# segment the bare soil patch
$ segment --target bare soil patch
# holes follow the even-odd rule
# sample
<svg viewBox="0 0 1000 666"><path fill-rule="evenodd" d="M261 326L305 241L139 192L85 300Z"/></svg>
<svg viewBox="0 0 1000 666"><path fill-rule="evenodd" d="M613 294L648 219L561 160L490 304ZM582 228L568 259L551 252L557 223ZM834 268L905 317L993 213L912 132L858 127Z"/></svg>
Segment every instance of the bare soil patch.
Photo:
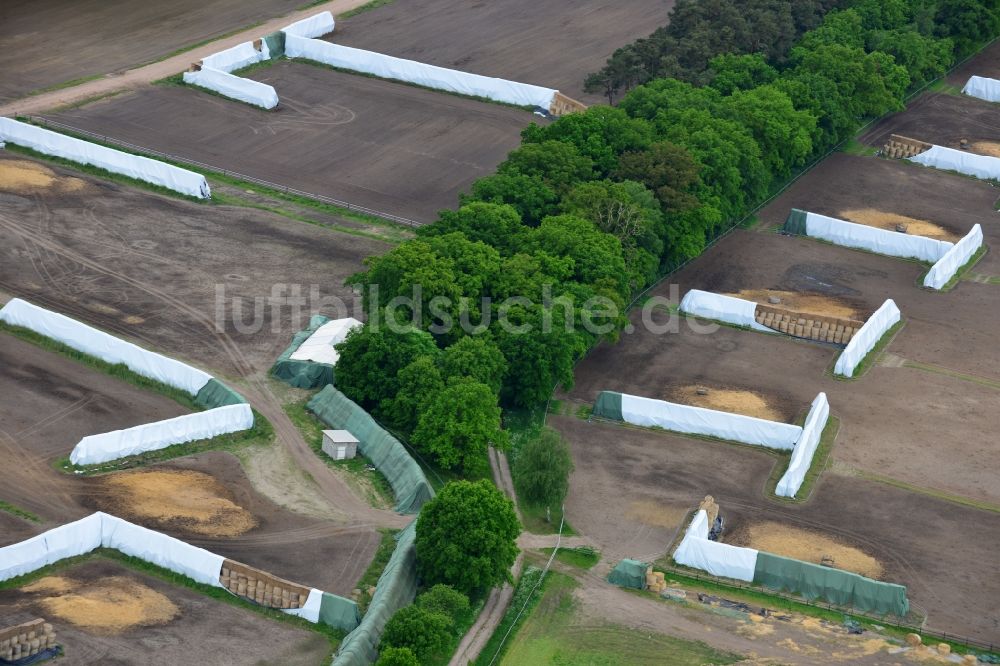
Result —
<svg viewBox="0 0 1000 666"><path fill-rule="evenodd" d="M861 319L864 315L853 305L845 299L828 296L822 294L773 289L745 289L729 295L764 304L771 304L769 299L773 297L780 299L780 303L771 305L803 314L813 314L850 319Z"/></svg>
<svg viewBox="0 0 1000 666"><path fill-rule="evenodd" d="M683 520L689 509L676 505L670 505L648 500L635 500L630 503L626 513L627 517L653 527L670 528L676 528Z"/></svg>
<svg viewBox="0 0 1000 666"><path fill-rule="evenodd" d="M101 500L114 514L137 517L147 524L175 527L183 531L214 537L230 537L245 533L257 526L258 521L248 510L233 502L226 487L208 474L191 470L146 470L102 477L102 484L106 494Z"/></svg>
<svg viewBox="0 0 1000 666"><path fill-rule="evenodd" d="M690 405L769 420L778 421L782 420L782 414L779 410L771 408L766 397L754 391L728 388L710 387L703 385L689 385L678 387L668 391L669 400L675 401Z"/></svg>
<svg viewBox="0 0 1000 666"><path fill-rule="evenodd" d="M28 592L46 595L38 601L50 615L97 634L118 634L138 628L166 624L179 615L179 608L166 596L146 586L131 576L114 576L97 580L84 581L52 575L41 579L21 589Z"/></svg>
<svg viewBox="0 0 1000 666"><path fill-rule="evenodd" d="M772 521L746 524L740 532L728 534L725 539L726 543L748 547L786 557L829 566L860 574L873 579L881 579L884 569L880 562L860 549L818 532Z"/></svg>
<svg viewBox="0 0 1000 666"><path fill-rule="evenodd" d="M0 161L0 191L16 193L31 194L41 191L52 190L60 194L78 192L86 188L86 182L78 178L58 174L51 169L39 163L27 160L12 159Z"/></svg>
<svg viewBox="0 0 1000 666"><path fill-rule="evenodd" d="M892 231L896 231L898 224L906 227L906 234L926 237L953 242L958 240L958 235L932 222L890 212L869 208L845 210L841 214L843 218L856 223Z"/></svg>

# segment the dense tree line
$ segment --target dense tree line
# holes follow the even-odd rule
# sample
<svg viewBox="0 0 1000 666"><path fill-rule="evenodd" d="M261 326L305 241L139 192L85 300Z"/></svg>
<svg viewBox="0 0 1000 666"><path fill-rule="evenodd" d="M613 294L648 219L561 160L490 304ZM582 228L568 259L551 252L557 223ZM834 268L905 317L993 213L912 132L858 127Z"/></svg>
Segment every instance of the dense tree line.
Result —
<svg viewBox="0 0 1000 666"><path fill-rule="evenodd" d="M416 238L367 261L367 270L351 278L364 292L369 324L342 344L337 386L440 464L476 477L487 472L486 447L507 445L498 405L527 408L546 401L556 384L571 385L573 363L600 339L614 339L624 322L623 310L633 296L665 271L693 257L798 170L851 135L863 121L901 108L907 91L939 76L957 59L999 31L998 0L865 0L850 2L749 2L739 12L740 29L724 22L736 19L727 0L680 2L664 35L673 36L674 25L694 25L740 42L704 39L698 56L684 56L681 78L655 78L631 90L617 106L596 106L545 125L525 128L522 143L492 174L475 182L458 210L442 212L437 223L421 228ZM772 19L782 28L776 33L760 28ZM412 322L391 331L386 321ZM675 70L654 69L650 77Z"/></svg>

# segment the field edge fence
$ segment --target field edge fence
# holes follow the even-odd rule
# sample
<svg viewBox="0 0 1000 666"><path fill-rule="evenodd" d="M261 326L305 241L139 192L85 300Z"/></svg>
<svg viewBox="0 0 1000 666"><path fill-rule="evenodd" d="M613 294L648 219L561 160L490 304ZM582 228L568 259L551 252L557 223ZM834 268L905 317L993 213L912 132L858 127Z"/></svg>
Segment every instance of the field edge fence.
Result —
<svg viewBox="0 0 1000 666"><path fill-rule="evenodd" d="M313 200L321 203L339 207L352 212L356 212L414 228L425 225L415 220L326 196L300 190L254 177L231 170L211 165L194 160L130 143L113 137L81 129L68 124L38 116L28 115L27 119L34 124L44 127L62 130L100 141L148 156L158 157L268 188L286 194Z"/></svg>

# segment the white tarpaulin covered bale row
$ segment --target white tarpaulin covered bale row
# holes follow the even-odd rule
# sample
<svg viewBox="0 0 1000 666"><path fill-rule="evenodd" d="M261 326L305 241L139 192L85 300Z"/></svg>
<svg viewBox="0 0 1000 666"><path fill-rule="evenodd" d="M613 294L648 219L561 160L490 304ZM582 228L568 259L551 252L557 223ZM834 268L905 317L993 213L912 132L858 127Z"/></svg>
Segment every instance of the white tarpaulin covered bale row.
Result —
<svg viewBox="0 0 1000 666"><path fill-rule="evenodd" d="M175 538L102 512L97 512L80 520L57 527L24 541L0 548L0 582L21 576L67 558L82 555L101 547L109 548L183 575L199 583L216 587L224 587L220 580L224 557ZM286 613L301 617L314 623L319 622L321 605L324 592L312 588L302 608L281 610Z"/></svg>
<svg viewBox="0 0 1000 666"><path fill-rule="evenodd" d="M992 78L982 77L974 75L970 77L962 90L964 94L991 102L1000 102L1000 81Z"/></svg>
<svg viewBox="0 0 1000 666"><path fill-rule="evenodd" d="M928 150L906 159L919 164L947 171L952 171L985 180L1000 181L1000 158L990 157L971 153L960 150L934 145Z"/></svg>
<svg viewBox="0 0 1000 666"><path fill-rule="evenodd" d="M491 99L497 101L522 106L538 107L549 110L557 91L552 89L459 71L308 38L288 32L286 28L285 53L288 58L304 58L339 68L366 73L383 78L397 80L460 94Z"/></svg>
<svg viewBox="0 0 1000 666"><path fill-rule="evenodd" d="M114 365L123 364L137 374L184 391L196 398L213 380L211 375L179 361L145 349L63 315L15 298L0 308L0 321L30 330L63 344L75 350ZM252 409L246 404L221 406L205 411L122 430L85 437L75 446L70 456L71 462L81 465L100 463L131 455L252 428L254 421Z"/></svg>
<svg viewBox="0 0 1000 666"><path fill-rule="evenodd" d="M163 187L182 194L199 198L210 198L211 193L208 183L203 175L178 167L145 157L134 155L7 118L0 117L0 142L7 142L33 150L40 153L103 169L107 171Z"/></svg>
<svg viewBox="0 0 1000 666"><path fill-rule="evenodd" d="M183 79L185 83L214 91L224 96L266 109L271 109L277 106L279 101L276 91L272 86L253 80L235 76L231 72L261 61L268 60L270 56L266 42L261 39L261 50L257 50L252 42L245 42L231 48L208 56L202 60L200 70L184 72Z"/></svg>
<svg viewBox="0 0 1000 666"><path fill-rule="evenodd" d="M936 262L924 277L923 286L939 290L956 274L961 267L968 263L983 245L983 233L980 225L976 224L969 233L957 243Z"/></svg>
<svg viewBox="0 0 1000 666"><path fill-rule="evenodd" d="M680 304L679 308L682 313L765 332L775 332L758 323L755 318L757 303L744 299L693 289L685 295Z"/></svg>
<svg viewBox="0 0 1000 666"><path fill-rule="evenodd" d="M875 311L862 327L852 338L842 352L834 367L834 374L851 378L862 361L875 347L881 338L901 320L901 315L900 311L892 299L887 299L879 309Z"/></svg>
<svg viewBox="0 0 1000 666"><path fill-rule="evenodd" d="M784 231L821 239L838 245L865 250L884 255L906 258L912 258L932 263L937 261L954 246L950 242L868 226L796 209L792 209L784 226Z"/></svg>
<svg viewBox="0 0 1000 666"><path fill-rule="evenodd" d="M794 497L800 488L811 465L829 417L830 409L826 394L821 392L814 400L805 421L801 434L794 447L787 469L777 485L775 491L777 495L787 497Z"/></svg>
<svg viewBox="0 0 1000 666"><path fill-rule="evenodd" d="M349 317L344 319L332 320L322 325L299 346L289 357L294 360L310 361L332 365L336 364L339 358L339 354L333 346L344 341L350 332L364 324L353 318Z"/></svg>
<svg viewBox="0 0 1000 666"><path fill-rule="evenodd" d="M709 529L707 512L703 509L699 509L686 530L683 540L675 551L673 558L679 564L705 571L713 575L748 582L753 582L758 554L756 549L739 547L708 540Z"/></svg>
<svg viewBox="0 0 1000 666"><path fill-rule="evenodd" d="M335 22L334 17L330 11L324 11L286 26L282 31L287 35L294 35L307 38L317 38L335 31Z"/></svg>

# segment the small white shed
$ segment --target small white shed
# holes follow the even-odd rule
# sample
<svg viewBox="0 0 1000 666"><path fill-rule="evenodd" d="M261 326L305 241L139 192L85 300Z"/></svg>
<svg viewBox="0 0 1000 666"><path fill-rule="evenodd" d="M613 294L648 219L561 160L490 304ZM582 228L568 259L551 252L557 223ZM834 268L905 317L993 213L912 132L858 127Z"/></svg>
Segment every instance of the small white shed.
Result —
<svg viewBox="0 0 1000 666"><path fill-rule="evenodd" d="M335 460L340 460L354 458L357 453L357 446L359 442L348 430L323 430L323 434L322 451Z"/></svg>

